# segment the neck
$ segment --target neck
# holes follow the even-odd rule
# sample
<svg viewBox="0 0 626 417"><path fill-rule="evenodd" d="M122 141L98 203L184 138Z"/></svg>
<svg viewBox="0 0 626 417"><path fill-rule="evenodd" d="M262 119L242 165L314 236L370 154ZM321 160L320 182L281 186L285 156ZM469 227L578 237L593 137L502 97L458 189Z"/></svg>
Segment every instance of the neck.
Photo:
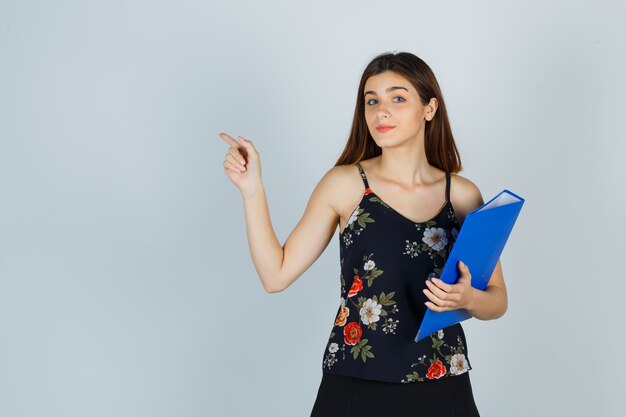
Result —
<svg viewBox="0 0 626 417"><path fill-rule="evenodd" d="M418 185L431 183L437 180L438 174L437 169L431 166L428 162L423 146L413 146L409 148L405 147L383 148L382 154L376 159L376 170L379 176L388 180L402 184L408 187Z"/></svg>

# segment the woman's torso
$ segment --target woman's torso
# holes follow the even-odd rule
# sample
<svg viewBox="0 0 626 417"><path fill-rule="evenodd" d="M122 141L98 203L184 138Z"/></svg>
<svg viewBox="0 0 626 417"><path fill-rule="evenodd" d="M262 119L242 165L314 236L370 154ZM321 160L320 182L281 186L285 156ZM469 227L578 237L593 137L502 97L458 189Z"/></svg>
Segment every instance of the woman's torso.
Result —
<svg viewBox="0 0 626 417"><path fill-rule="evenodd" d="M341 288L340 303L323 356L322 372L390 382L422 382L460 374L472 369L468 357L465 336L460 323L448 327L418 342L413 341L427 308L423 303L429 300L424 293L426 278L439 276L458 233L460 225L450 199L451 175L444 173L444 180L433 183L433 189L444 188L437 192L430 191L431 198L430 205L437 204L440 209L430 219L418 222L402 214L380 197L370 185L367 174L368 164L354 163L362 179L360 200L348 218L343 220L339 235L341 272L340 277ZM414 203L408 200L400 210L406 213ZM424 208L430 204L419 204Z"/></svg>

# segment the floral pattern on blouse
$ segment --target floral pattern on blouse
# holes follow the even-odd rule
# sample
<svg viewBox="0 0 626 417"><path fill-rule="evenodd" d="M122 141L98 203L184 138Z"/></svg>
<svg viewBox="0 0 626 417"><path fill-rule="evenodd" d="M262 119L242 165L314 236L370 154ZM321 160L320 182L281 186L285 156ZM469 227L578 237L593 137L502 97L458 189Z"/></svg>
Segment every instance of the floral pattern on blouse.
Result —
<svg viewBox="0 0 626 417"><path fill-rule="evenodd" d="M381 199L369 188L364 172L360 170L366 188L361 200L351 214L343 231L339 232L341 259L341 293L340 304L326 346L323 359L323 369L342 374L359 374L361 365L369 377L404 383L431 380L464 373L471 369L461 325L457 324L435 332L419 342L399 339L418 330L403 328L407 326L415 326L417 311L413 313L404 304L399 306L394 298L397 291L406 291L403 281L415 267L428 272L428 278L439 277L459 232L460 226L449 199L449 176L447 177L446 204L431 220L418 223L412 221L395 210ZM395 352L393 358L378 342L394 336L405 347ZM388 361L405 361L405 370L399 369L393 377L387 372ZM391 264L388 274L404 274L400 276L390 275L385 277L384 270L378 266ZM346 257L356 265L343 265ZM401 233L402 237L394 238L394 233ZM384 285L376 285L382 278ZM421 292L415 297L423 297Z"/></svg>
<svg viewBox="0 0 626 417"><path fill-rule="evenodd" d="M341 297L341 303L338 314L335 320L334 327L329 337L329 341L336 337L336 331L340 332L341 342L328 342L328 352L324 360L323 366L330 368L338 360L337 352L341 350L341 359L346 359L346 351L348 347L353 361L360 357L363 362L376 356L368 338L362 338L364 328L373 331L381 331L386 334L394 334L399 321L388 316L399 311L394 298L395 292L375 294L371 296L359 296L357 301L353 300L364 290L364 282L369 289L379 277L385 272L378 268L371 254L363 258L363 273L359 276L359 269L355 267L353 281L347 294L347 298ZM346 284L341 274L342 285Z"/></svg>
<svg viewBox="0 0 626 417"><path fill-rule="evenodd" d="M425 223L428 226L423 229L421 242L405 240L405 245L402 254L414 259L424 253L432 260L435 266L435 272L440 274L442 269L437 266L444 264L455 241L458 235L458 228L449 229L438 227L436 221L432 220ZM417 230L422 230L420 224L416 224Z"/></svg>
<svg viewBox="0 0 626 417"><path fill-rule="evenodd" d="M457 346L449 346L443 339L444 335L444 328L437 332L436 337L434 333L430 335L433 350L434 350L432 358L428 358L428 364L426 355L422 355L418 360L418 362L411 365L412 367L419 364L428 366L426 373L421 375L416 371L406 375L406 379L401 380L402 383L410 382L423 381L426 379L438 379L446 376L462 374L470 370L469 365L464 353L465 351L461 338L457 336ZM442 351L442 347L447 350L447 355Z"/></svg>
<svg viewBox="0 0 626 417"><path fill-rule="evenodd" d="M370 213L361 208L362 203L366 196L373 193L369 187L365 189L362 200L353 211L344 229L341 233L344 245L347 247L353 242L353 237L359 236L366 227L367 223L376 222L370 215ZM390 207L377 196L375 195L369 198L369 201L378 203L388 208ZM361 226L356 228L355 223Z"/></svg>

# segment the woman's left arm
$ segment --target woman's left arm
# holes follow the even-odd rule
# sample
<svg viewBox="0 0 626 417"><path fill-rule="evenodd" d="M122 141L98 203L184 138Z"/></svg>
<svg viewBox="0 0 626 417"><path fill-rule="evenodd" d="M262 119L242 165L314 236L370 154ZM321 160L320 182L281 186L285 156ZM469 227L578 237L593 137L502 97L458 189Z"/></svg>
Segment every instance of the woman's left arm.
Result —
<svg viewBox="0 0 626 417"><path fill-rule="evenodd" d="M474 317L481 320L490 320L500 318L506 311L508 306L506 287L504 282L500 260L498 260L491 277L485 290L480 290L471 286L471 272L466 265L460 261L458 264L460 276L456 284L448 284L437 278L426 280L426 288L423 293L430 299L425 304L429 309L439 312L464 308Z"/></svg>
<svg viewBox="0 0 626 417"><path fill-rule="evenodd" d="M480 290L471 286L471 271L461 261L457 266L459 270L459 278L456 284L448 284L435 277L426 281L427 288L423 290L429 300L425 303L428 308L439 312L464 308L474 317L481 320L490 320L499 318L506 312L508 304L506 287L502 272L501 263L499 259L485 290ZM484 204L484 200L478 187L471 181L459 175L453 175L452 189L455 193L451 196L454 201L455 212L459 218L461 226L467 214Z"/></svg>
<svg viewBox="0 0 626 417"><path fill-rule="evenodd" d="M500 260L498 260L493 273L485 290L480 290L470 286L470 291L471 295L468 300L467 304L465 308L471 315L481 320L490 320L500 318L506 311L508 306L506 286L504 282Z"/></svg>

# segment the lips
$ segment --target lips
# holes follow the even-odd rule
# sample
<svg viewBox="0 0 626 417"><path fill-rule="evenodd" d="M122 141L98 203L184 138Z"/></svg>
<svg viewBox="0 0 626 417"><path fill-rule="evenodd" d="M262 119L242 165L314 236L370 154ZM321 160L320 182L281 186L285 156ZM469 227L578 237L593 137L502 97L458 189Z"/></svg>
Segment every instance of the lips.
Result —
<svg viewBox="0 0 626 417"><path fill-rule="evenodd" d="M381 132L383 133L388 131L396 127L394 126L384 125L380 125L376 127L377 131Z"/></svg>

